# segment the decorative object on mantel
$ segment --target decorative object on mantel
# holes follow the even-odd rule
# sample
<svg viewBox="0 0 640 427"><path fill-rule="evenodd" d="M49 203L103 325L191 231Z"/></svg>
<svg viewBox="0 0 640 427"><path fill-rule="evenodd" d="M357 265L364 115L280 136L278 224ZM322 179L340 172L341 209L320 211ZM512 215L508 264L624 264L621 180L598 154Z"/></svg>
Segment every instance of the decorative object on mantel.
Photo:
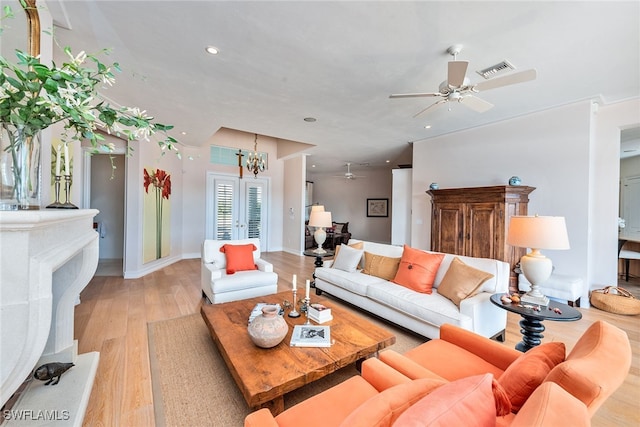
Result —
<svg viewBox="0 0 640 427"><path fill-rule="evenodd" d="M88 55L83 51L74 56L69 47L63 48L69 59L59 67L42 64L39 58L39 43L31 46L29 53L16 50L17 63L12 63L0 55L0 124L2 128L0 159L0 184L2 189L0 210L38 210L41 204L41 131L56 123L64 123L64 131L60 138L66 144L85 139L90 141L94 152L113 152L113 144L106 143L98 129L124 137L129 141L148 140L149 136L157 132L164 132L165 138L157 143L164 150L177 150L177 141L166 132L174 127L153 122L153 118L138 108L114 107L107 103L97 90L113 85L115 81L112 69L119 70L117 62L110 67L103 64L93 55ZM35 2L21 2L29 17L29 39L39 38L39 23ZM12 9L5 7L4 11L7 17L13 17ZM95 69L86 66L87 61L94 65ZM106 48L99 53L109 53Z"/></svg>
<svg viewBox="0 0 640 427"><path fill-rule="evenodd" d="M509 185L514 186L522 185L521 184L521 179L517 176L513 176L508 180Z"/></svg>
<svg viewBox="0 0 640 427"><path fill-rule="evenodd" d="M262 153L258 153L257 148L257 139L258 135L255 133L254 145L254 149L253 153L250 152L247 159L247 168L250 172L254 174L254 178L257 178L258 173L264 171L266 163L264 157ZM242 178L242 176L239 177Z"/></svg>
<svg viewBox="0 0 640 427"><path fill-rule="evenodd" d="M34 378L39 380L46 381L45 385L54 385L58 384L62 374L68 370L76 364L73 363L52 362L39 366L34 372Z"/></svg>
<svg viewBox="0 0 640 427"><path fill-rule="evenodd" d="M429 187L431 190L435 190L439 189L439 184L435 182L431 183Z"/></svg>
<svg viewBox="0 0 640 427"><path fill-rule="evenodd" d="M55 201L46 207L48 208L63 209L78 209L78 207L71 203L69 199L72 176L70 170L70 166L68 146L66 143L64 146L64 157L65 197L65 203L60 203L61 170L62 146L59 146L56 155L54 191L55 193Z"/></svg>
<svg viewBox="0 0 640 427"><path fill-rule="evenodd" d="M271 348L279 344L285 337L288 332L288 326L285 320L278 314L279 308L275 305L266 305L262 307L262 313L254 318L248 326L248 332L251 339L257 347L266 348Z"/></svg>

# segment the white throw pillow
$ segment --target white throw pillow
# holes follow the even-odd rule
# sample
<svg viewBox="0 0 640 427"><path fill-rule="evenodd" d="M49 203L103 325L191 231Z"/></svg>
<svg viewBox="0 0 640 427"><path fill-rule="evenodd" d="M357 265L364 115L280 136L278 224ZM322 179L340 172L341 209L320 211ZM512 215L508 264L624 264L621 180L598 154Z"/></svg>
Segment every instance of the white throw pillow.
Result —
<svg viewBox="0 0 640 427"><path fill-rule="evenodd" d="M360 262L363 255L364 250L355 249L345 244L341 244L340 249L332 265L333 268L342 270L348 272L355 272Z"/></svg>

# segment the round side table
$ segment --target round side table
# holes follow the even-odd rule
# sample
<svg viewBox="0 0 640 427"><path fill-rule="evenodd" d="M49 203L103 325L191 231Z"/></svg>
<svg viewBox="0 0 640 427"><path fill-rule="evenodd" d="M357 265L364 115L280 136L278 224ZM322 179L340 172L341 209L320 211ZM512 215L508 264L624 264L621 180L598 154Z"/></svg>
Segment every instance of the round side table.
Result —
<svg viewBox="0 0 640 427"><path fill-rule="evenodd" d="M332 250L326 250L325 252L321 253L314 252L313 248L303 252L305 256L312 256L316 258L314 264L316 268L323 267L323 257L332 257L336 253ZM316 278L315 273L315 269L312 276L314 280L310 284L311 288L315 288L315 280ZM318 290L316 290L316 293L321 292Z"/></svg>
<svg viewBox="0 0 640 427"><path fill-rule="evenodd" d="M522 319L519 323L521 327L522 339L515 347L518 350L524 352L540 344L543 337L542 332L546 329L542 323L544 320L559 321L575 321L581 319L583 314L569 305L551 301L548 306L540 306L540 311L534 310L535 305L516 303L503 303L500 299L503 293L491 295L490 299L493 304L503 309L520 315ZM558 309L560 313L553 310Z"/></svg>

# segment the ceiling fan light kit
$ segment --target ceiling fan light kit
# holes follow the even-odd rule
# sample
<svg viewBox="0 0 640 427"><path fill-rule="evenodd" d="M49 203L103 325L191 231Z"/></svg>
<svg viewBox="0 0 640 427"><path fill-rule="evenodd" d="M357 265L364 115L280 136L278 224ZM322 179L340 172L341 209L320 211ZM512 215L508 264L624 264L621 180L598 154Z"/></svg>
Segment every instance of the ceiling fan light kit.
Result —
<svg viewBox="0 0 640 427"><path fill-rule="evenodd" d="M414 114L414 118L442 104L455 101L479 113L485 112L492 108L493 104L473 95L483 91L533 80L537 77L537 71L533 69L512 73L500 77L490 78L500 73L516 69L513 65L506 60L477 72L487 80L472 85L466 74L469 63L468 61L458 61L457 56L462 50L463 45L454 45L447 48L447 53L453 56L453 60L448 62L448 68L447 79L440 84L438 92L426 93L415 93L393 94L389 98L439 97L443 98Z"/></svg>

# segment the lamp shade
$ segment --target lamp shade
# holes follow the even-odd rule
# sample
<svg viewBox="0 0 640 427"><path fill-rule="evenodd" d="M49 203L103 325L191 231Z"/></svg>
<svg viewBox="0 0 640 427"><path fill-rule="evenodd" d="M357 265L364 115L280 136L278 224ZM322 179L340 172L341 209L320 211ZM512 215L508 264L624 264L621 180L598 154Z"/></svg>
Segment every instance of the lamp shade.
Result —
<svg viewBox="0 0 640 427"><path fill-rule="evenodd" d="M312 227L331 227L332 223L331 212L323 211L311 211L310 217L308 225Z"/></svg>
<svg viewBox="0 0 640 427"><path fill-rule="evenodd" d="M507 238L507 243L512 246L535 249L563 250L570 248L566 227L565 218L553 216L513 216L510 220L509 228Z"/></svg>
<svg viewBox="0 0 640 427"><path fill-rule="evenodd" d="M320 211L324 211L325 209L324 205L312 205L311 208L311 212Z"/></svg>

